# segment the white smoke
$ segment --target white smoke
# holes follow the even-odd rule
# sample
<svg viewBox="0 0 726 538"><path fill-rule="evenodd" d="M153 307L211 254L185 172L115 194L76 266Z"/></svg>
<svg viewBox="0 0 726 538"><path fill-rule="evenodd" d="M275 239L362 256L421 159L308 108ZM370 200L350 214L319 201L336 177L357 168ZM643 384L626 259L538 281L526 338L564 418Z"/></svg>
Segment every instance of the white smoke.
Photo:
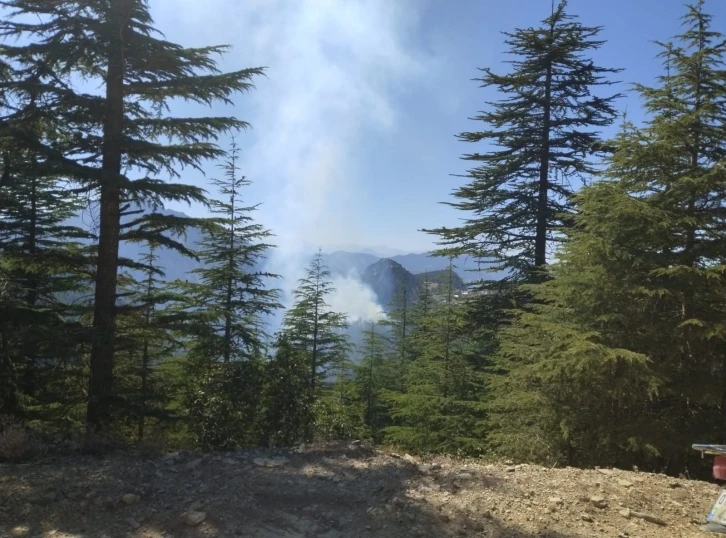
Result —
<svg viewBox="0 0 726 538"><path fill-rule="evenodd" d="M384 318L383 309L378 303L375 294L371 288L363 283L354 272L347 276L341 276L333 278L333 285L336 291L326 300L333 311L344 312L348 315L348 322L371 321L378 321Z"/></svg>
<svg viewBox="0 0 726 538"><path fill-rule="evenodd" d="M257 89L240 100L238 115L252 124L255 129L238 140L243 145L254 139L254 143L241 149L244 172L253 182L254 199L263 202L257 217L276 234L273 242L279 247L270 255L268 270L284 276L285 306L291 303L290 293L318 247L365 242L362 231L366 221L381 216L359 215L355 203L365 193L366 177L358 177L355 163L362 129L387 130L394 128L397 120L391 101L396 92L411 85L426 72L425 59L407 42L417 21L418 1L409 0L197 0L157 0L156 11L175 31L191 30L185 44L231 43L235 50L225 61L225 68L268 66L267 77L256 81ZM334 280L338 291L328 302L354 319L372 319L382 310L371 291L352 275Z"/></svg>

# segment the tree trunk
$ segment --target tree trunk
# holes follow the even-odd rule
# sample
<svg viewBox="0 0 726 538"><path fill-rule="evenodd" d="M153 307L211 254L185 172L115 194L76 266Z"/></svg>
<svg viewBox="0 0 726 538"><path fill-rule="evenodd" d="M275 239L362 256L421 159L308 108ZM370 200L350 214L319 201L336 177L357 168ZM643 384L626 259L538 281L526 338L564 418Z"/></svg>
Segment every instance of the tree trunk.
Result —
<svg viewBox="0 0 726 538"><path fill-rule="evenodd" d="M318 306L316 301L315 310L315 316L314 323L312 348L311 359L311 363L310 367L311 369L311 393L314 399L315 394L316 384L317 365L318 329Z"/></svg>
<svg viewBox="0 0 726 538"><path fill-rule="evenodd" d="M149 337L147 332L144 338L142 355L141 376L140 404L138 426L138 442L143 441L145 434L145 427L146 409L148 397L148 374L150 358L149 349ZM153 267L150 267L147 279L146 296L147 304L145 310L145 330L149 331L150 329L152 311L154 308L154 304L152 300L152 294L154 286L153 275ZM153 246L151 256L152 256L150 264L153 264Z"/></svg>
<svg viewBox="0 0 726 538"><path fill-rule="evenodd" d="M537 212L535 238L534 264L536 268L546 265L546 256L548 221L548 195L550 139L552 74L552 64L550 60L547 67L545 82L545 100L543 112L543 128L541 144L540 170L538 190Z"/></svg>
<svg viewBox="0 0 726 538"><path fill-rule="evenodd" d="M38 252L38 179L34 174L30 181L31 185L30 194L30 213L27 244L26 249L27 253L34 259ZM37 386L35 377L36 371L36 360L38 353L38 343L33 337L27 343L25 364L23 370L22 386L25 393L29 395L35 395ZM31 308L35 308L38 302L39 278L34 268L26 276L25 283L27 291L26 296L26 302ZM33 156L33 171L37 170L37 159Z"/></svg>
<svg viewBox="0 0 726 538"><path fill-rule="evenodd" d="M227 284L225 307L225 327L224 334L223 357L225 364L229 363L231 357L232 345L232 313L233 283L233 279L230 273Z"/></svg>
<svg viewBox="0 0 726 538"><path fill-rule="evenodd" d="M111 0L111 30L109 34L108 68L106 78L106 114L104 124L102 155L102 179L100 187L100 223L93 326L94 332L90 361L90 374L86 424L87 446L108 436L111 418L116 317L116 302L121 190L120 179L122 155L122 140L124 105L124 36L131 8L130 0Z"/></svg>

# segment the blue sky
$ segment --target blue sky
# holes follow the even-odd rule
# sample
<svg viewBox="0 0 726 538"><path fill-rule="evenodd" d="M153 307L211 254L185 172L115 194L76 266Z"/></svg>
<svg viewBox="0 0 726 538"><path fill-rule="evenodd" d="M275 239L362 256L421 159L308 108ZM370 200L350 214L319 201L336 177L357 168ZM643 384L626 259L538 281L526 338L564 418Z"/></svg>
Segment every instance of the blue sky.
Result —
<svg viewBox="0 0 726 538"><path fill-rule="evenodd" d="M432 247L433 237L419 232L421 228L455 224L461 214L441 204L464 179L450 176L467 168L460 155L475 148L456 140L454 134L478 128L470 118L495 96L472 81L479 67L503 68L505 46L500 32L534 25L549 14L551 0L149 0L159 29L171 40L187 46L230 44L235 48L220 62L224 70L266 65L268 76L257 80L257 90L237 98L235 107L216 107L214 113L233 114L251 123L253 128L237 138L242 150L241 168L253 185L246 190L249 203L262 203L257 217L277 234L276 243L287 252L321 245L324 249L385 246L402 252L424 251ZM595 56L600 65L624 68L622 90L631 82L651 83L660 72L653 40L666 40L679 31L679 18L684 12L682 0L570 0L568 12L579 15L583 24L604 26L602 37L608 41ZM726 32L726 1L709 0L705 8L714 15L714 28ZM638 100L632 95L619 104L632 118L639 118ZM204 176L189 172L183 180L204 185ZM195 114L209 112L180 105L174 113ZM201 208L175 208L199 215Z"/></svg>

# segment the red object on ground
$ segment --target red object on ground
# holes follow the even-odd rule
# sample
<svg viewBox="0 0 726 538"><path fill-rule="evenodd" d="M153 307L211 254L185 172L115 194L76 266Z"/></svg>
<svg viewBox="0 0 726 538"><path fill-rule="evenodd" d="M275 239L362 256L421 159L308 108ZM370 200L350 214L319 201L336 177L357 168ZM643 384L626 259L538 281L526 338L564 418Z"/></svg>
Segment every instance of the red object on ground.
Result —
<svg viewBox="0 0 726 538"><path fill-rule="evenodd" d="M715 479L722 480L726 480L726 456L716 456L714 460L713 469L713 475Z"/></svg>

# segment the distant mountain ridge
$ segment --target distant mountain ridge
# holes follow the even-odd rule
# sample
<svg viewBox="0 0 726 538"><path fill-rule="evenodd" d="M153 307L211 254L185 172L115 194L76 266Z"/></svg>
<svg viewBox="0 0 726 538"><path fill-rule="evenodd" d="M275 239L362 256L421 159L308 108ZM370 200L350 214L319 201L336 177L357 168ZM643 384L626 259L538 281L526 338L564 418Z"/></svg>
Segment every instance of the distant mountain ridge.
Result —
<svg viewBox="0 0 726 538"><path fill-rule="evenodd" d="M418 253L400 254L386 257L379 254L395 250L379 246L370 248L360 247L362 251L351 251L339 250L323 253L323 260L330 270L333 276L353 276L360 279L369 267L381 260L392 260L413 275L429 273L433 275L450 267L448 258L431 256L430 253ZM168 249L162 248L157 252L159 266L165 273L166 280L194 280L195 276L189 272L200 266L200 262ZM477 262L468 256L459 256L453 260L454 269L465 284L482 279L495 280L504 276L504 272L490 273L477 270ZM136 260L145 253L145 246L141 244L122 242L120 246L120 256ZM199 249L203 241L203 235L200 229L189 228L182 242L192 249ZM92 219L87 215L79 215L67 223L87 229ZM274 272L276 267L270 267L268 262L263 260L253 269L261 271L268 270ZM170 210L159 210L161 213L183 217L188 216L183 213ZM315 255L313 250L309 255L310 260Z"/></svg>
<svg viewBox="0 0 726 538"><path fill-rule="evenodd" d="M372 254L355 252L337 251L330 253L323 253L323 260L330 269L332 274L344 276L353 272L361 276L368 266L382 259L389 259L399 264L413 275L445 271L449 266L449 259L444 257L434 257L429 253L409 254L393 256L386 258L378 257ZM454 270L461 278L464 283L469 283L479 280L496 280L505 276L505 272L486 272L483 267L479 268L476 260L468 256L460 256L452 260Z"/></svg>

